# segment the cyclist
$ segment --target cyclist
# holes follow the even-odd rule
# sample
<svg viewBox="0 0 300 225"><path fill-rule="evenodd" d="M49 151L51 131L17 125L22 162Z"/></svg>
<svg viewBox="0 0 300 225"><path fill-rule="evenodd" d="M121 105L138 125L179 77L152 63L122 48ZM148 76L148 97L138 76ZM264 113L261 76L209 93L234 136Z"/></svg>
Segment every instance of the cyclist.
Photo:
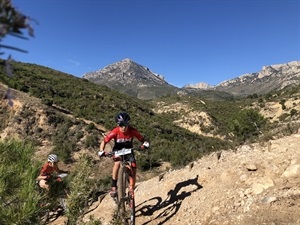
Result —
<svg viewBox="0 0 300 225"><path fill-rule="evenodd" d="M50 154L48 157L48 161L44 164L37 179L39 185L42 189L46 189L48 192L50 188L49 183L48 181L51 179L51 175L56 172L57 173L68 173L68 171L64 171L59 168L58 165L58 156L54 154ZM58 181L61 181L61 178L57 178Z"/></svg>
<svg viewBox="0 0 300 225"><path fill-rule="evenodd" d="M142 148L149 148L149 142L145 140L145 138L140 134L138 130L131 126L130 125L130 116L125 112L121 112L114 118L118 126L111 130L105 138L101 141L100 146L100 150L98 153L98 157L106 156L107 153L104 150L107 143L114 139L114 144L113 151L120 150L123 148L133 148L133 137L137 138L139 141L143 143ZM114 159L114 164L112 172L112 179L110 195L115 198L117 191L117 180L118 172L120 165L120 161L117 161L117 159ZM133 154L130 159L133 171L133 184L130 188L133 190L135 185L136 175L136 160Z"/></svg>

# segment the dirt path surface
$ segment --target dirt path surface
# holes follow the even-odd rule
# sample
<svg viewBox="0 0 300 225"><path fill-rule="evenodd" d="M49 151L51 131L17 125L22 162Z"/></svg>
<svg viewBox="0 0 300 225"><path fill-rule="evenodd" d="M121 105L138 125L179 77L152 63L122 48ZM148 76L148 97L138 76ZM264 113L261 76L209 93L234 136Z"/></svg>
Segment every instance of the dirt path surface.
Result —
<svg viewBox="0 0 300 225"><path fill-rule="evenodd" d="M155 225L159 224L170 225L180 225L184 224L195 225L270 225L295 225L300 223L300 133L280 139L271 141L263 146L259 144L245 145L234 151L222 151L205 157L182 169L170 171L159 176L137 184L136 191L137 225ZM88 221L90 216L100 219L103 225L111 224L115 204L108 194L95 210L85 215L84 220Z"/></svg>

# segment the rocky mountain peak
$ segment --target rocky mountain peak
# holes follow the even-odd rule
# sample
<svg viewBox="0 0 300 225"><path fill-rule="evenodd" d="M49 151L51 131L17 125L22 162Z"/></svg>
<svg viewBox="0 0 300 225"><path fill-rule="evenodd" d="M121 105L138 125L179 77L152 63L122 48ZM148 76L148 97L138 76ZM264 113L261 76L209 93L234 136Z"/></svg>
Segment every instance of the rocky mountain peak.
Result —
<svg viewBox="0 0 300 225"><path fill-rule="evenodd" d="M234 78L229 80L224 81L215 86L206 85L201 83L194 85L186 85L185 87L197 89L208 90L206 89L222 91L235 95L250 95L254 93L259 94L265 94L271 91L276 90L280 90L288 86L292 85L296 85L300 84L299 80L300 74L300 61L292 61L292 62L280 64L271 65L262 67L261 71L256 72L252 73L247 73Z"/></svg>
<svg viewBox="0 0 300 225"><path fill-rule="evenodd" d="M170 85L165 81L164 77L158 74L153 72L147 67L141 65L128 58L126 58L118 62L108 65L102 69L84 74L83 77L88 80L97 84L104 85L110 88L129 95L134 96L141 99L151 99L159 97L163 95L168 94L177 88L171 85Z"/></svg>
<svg viewBox="0 0 300 225"><path fill-rule="evenodd" d="M199 82L201 83L191 84L186 85L182 88L196 88L205 90L208 89L213 88L213 86L209 84L204 82Z"/></svg>
<svg viewBox="0 0 300 225"><path fill-rule="evenodd" d="M128 58L124 59L107 66L102 69L84 74L83 78L87 79L95 83L100 84L127 94L143 99L151 99L159 97L166 94L179 93L187 94L186 93L213 95L220 92L233 96L245 96L255 94L265 94L275 90L280 90L288 86L300 84L300 61L294 61L286 63L266 66L262 67L261 71L251 73L247 73L229 80L224 81L215 86L202 82L194 84L189 84L180 89L167 83L163 76L153 72L147 67L141 65Z"/></svg>
<svg viewBox="0 0 300 225"><path fill-rule="evenodd" d="M263 78L263 77L272 75L272 74L281 72L282 73L295 73L299 72L300 65L300 61L294 61L284 64L279 64L267 66L263 66L261 71L259 72L258 77L259 78Z"/></svg>
<svg viewBox="0 0 300 225"><path fill-rule="evenodd" d="M297 76L299 75L300 71L300 61L294 61L287 63L283 64L279 64L267 66L263 66L261 70L261 71L253 73L247 73L233 79L228 80L224 81L217 85L217 87L220 86L227 86L231 84L237 85L239 83L247 83L249 80L251 83L258 82L263 82L259 79L265 79L263 78L270 77L274 78L278 77L282 79L279 80L293 79L295 78L294 74L298 74Z"/></svg>
<svg viewBox="0 0 300 225"><path fill-rule="evenodd" d="M150 69L139 64L128 58L126 58L120 61L109 65L101 69L94 72L89 72L83 75L83 78L94 81L94 82L99 83L112 82L112 81L119 82L123 84L133 83L137 82L137 85L147 85L148 82L153 85L158 84L165 84L166 82L163 76L153 73Z"/></svg>

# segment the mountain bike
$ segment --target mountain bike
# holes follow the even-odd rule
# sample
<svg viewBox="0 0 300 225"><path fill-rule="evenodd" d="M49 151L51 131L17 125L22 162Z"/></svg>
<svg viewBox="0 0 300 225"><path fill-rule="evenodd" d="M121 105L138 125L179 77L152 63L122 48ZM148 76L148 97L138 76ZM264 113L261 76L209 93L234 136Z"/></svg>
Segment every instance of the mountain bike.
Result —
<svg viewBox="0 0 300 225"><path fill-rule="evenodd" d="M41 219L42 221L46 222L55 220L58 216L62 214L67 212L68 209L67 204L67 200L68 190L63 183L63 179L67 176L66 172L61 174L57 174L50 177L49 183L51 184L51 187L49 191L47 191L39 187L38 182L37 183L38 188L42 196L41 200L39 203ZM55 217L55 214L59 214L57 215Z"/></svg>
<svg viewBox="0 0 300 225"><path fill-rule="evenodd" d="M67 204L67 197L69 193L69 192L68 188L64 187L63 188L60 192L58 198L59 203L59 207L61 207L64 213L66 213L68 209ZM62 174L58 174L57 177L62 179L66 177L67 175L67 173L60 173Z"/></svg>
<svg viewBox="0 0 300 225"><path fill-rule="evenodd" d="M114 157L114 160L120 161L120 167L118 171L117 190L117 194L114 198L117 205L117 219L121 221L127 225L135 225L135 207L134 188L130 190L130 184L133 184L133 173L131 165L131 160L133 156L135 150L140 150L143 148L128 148L130 149L123 148L123 149L116 151L111 152L106 155L108 157Z"/></svg>

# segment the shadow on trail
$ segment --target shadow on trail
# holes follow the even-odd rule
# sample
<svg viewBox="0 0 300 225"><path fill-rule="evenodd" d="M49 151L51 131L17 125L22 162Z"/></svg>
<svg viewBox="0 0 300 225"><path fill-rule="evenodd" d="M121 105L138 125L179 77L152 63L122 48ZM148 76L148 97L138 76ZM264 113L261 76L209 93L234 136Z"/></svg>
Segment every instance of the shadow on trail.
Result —
<svg viewBox="0 0 300 225"><path fill-rule="evenodd" d="M155 224L161 225L168 221L172 217L178 212L182 203L185 198L190 196L194 192L204 187L198 183L198 174L196 178L187 180L176 184L175 188L169 191L167 197L163 202L161 197L157 196L143 202L137 206L136 217L145 216L152 216L155 212L163 209L164 210L155 217L156 218L151 219L147 222L142 224L145 225L149 223L154 221L159 218L162 221ZM179 194L180 189L191 185L196 186L196 188L189 192L183 191Z"/></svg>

